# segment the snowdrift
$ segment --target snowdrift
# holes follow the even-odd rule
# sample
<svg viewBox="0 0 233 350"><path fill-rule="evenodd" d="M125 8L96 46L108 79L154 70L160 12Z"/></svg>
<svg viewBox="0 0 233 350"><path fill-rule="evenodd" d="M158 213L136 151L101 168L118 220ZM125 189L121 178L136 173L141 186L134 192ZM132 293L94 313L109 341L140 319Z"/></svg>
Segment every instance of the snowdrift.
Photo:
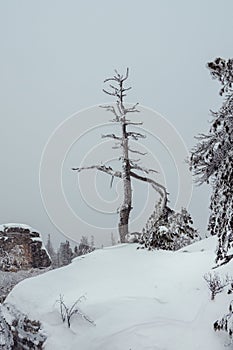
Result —
<svg viewBox="0 0 233 350"><path fill-rule="evenodd" d="M137 250L137 244L124 244L95 251L87 255L77 258L68 266L25 280L17 285L9 295L6 301L14 305L30 318L40 320L48 337L45 346L45 350L72 350L76 349L87 350L192 350L196 349L211 350L222 350L228 337L223 333L215 333L212 326L214 321L223 315L227 310L231 297L224 292L216 296L214 301L210 301L210 293L203 277L214 265L216 239L211 237L175 252ZM81 302L79 306L85 314L95 321L95 326L87 322L77 315L72 318L70 329L62 322L57 301L60 295L63 296L67 305L71 306L80 296L85 295L87 300ZM233 265L229 264L214 271L224 274L231 273Z"/></svg>

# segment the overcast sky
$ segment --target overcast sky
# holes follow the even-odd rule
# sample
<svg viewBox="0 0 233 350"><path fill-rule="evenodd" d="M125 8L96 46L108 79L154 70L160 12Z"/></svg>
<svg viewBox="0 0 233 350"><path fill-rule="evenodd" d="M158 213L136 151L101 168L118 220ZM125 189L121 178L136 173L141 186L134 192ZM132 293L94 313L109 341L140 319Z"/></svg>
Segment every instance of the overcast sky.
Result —
<svg viewBox="0 0 233 350"><path fill-rule="evenodd" d="M195 144L194 135L208 131L209 109L216 109L220 104L218 82L212 81L205 66L207 62L219 56L228 58L233 56L232 47L233 41L232 0L191 1L179 0L114 1L42 0L7 0L0 2L1 70L0 88L1 96L1 134L0 143L1 154L0 223L13 222L27 223L41 231L45 236L50 232L56 241L62 238L48 216L42 202L39 185L39 173L40 161L44 147L54 130L71 115L83 109L106 102L112 102L102 93L103 79L111 75L116 67L121 71L130 66L130 84L134 87L128 98L128 102L137 102L160 113L168 122L172 123L189 150ZM207 187L195 188L189 209L194 217L196 225L204 234L208 215L208 199L209 193ZM75 158L75 152L67 154L67 175L64 180L64 187L69 198L73 184L77 184L73 173L69 172ZM82 234L95 235L95 221L100 227L105 217L94 214L95 220L91 227L87 226L73 228L77 233L77 241ZM83 206L79 208L86 222L91 215ZM172 165L165 168L170 177L173 171ZM93 147L93 138L98 137L97 131L91 137L90 148ZM153 148L149 138L146 146L151 152ZM169 189L170 194L178 190L171 185ZM82 146L77 143L74 149L76 153ZM101 152L97 152L96 161L101 160ZM75 195L69 200L75 206ZM99 244L102 238L96 236L96 240ZM87 148L88 137L84 142ZM76 160L81 161L78 153ZM78 204L74 210L79 211ZM103 242L108 243L106 236ZM84 121L81 116L80 123Z"/></svg>

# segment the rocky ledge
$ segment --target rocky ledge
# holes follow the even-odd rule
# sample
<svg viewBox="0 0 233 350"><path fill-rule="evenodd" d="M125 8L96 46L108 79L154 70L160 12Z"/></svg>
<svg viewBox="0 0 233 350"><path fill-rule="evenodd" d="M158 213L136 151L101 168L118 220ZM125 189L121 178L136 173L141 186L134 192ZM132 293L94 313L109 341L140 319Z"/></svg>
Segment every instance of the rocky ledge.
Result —
<svg viewBox="0 0 233 350"><path fill-rule="evenodd" d="M51 260L43 244L40 233L29 226L20 224L4 224L0 226L0 270L5 271L12 271L25 270L33 268L45 268L51 265Z"/></svg>

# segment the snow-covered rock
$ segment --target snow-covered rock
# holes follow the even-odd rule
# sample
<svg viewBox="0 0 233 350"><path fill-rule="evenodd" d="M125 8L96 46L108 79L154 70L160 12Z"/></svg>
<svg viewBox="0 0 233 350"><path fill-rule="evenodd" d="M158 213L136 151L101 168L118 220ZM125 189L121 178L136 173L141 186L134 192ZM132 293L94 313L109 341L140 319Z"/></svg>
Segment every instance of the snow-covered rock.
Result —
<svg viewBox="0 0 233 350"><path fill-rule="evenodd" d="M21 224L4 224L0 226L0 270L5 271L16 271L20 269L40 268L44 268L50 266L51 262L50 258L45 248L44 248L40 233L27 225Z"/></svg>
<svg viewBox="0 0 233 350"><path fill-rule="evenodd" d="M125 238L126 240L126 242L131 243L137 243L139 240L141 236L141 233L137 232L131 232L133 233L128 233Z"/></svg>

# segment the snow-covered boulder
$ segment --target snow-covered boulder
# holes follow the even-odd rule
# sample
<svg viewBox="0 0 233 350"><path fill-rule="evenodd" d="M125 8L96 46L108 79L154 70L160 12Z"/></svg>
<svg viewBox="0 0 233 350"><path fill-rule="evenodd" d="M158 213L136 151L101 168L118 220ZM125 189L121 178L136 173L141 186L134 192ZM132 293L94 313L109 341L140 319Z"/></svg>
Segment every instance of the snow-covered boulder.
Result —
<svg viewBox="0 0 233 350"><path fill-rule="evenodd" d="M141 233L137 232L131 232L133 233L128 233L125 238L126 238L126 242L131 243L135 243L139 242L140 236L141 238Z"/></svg>
<svg viewBox="0 0 233 350"><path fill-rule="evenodd" d="M19 224L4 224L0 226L0 270L5 271L16 271L20 269L26 270L32 268L45 268L51 265L51 260L45 248L44 248L40 233L27 225Z"/></svg>

